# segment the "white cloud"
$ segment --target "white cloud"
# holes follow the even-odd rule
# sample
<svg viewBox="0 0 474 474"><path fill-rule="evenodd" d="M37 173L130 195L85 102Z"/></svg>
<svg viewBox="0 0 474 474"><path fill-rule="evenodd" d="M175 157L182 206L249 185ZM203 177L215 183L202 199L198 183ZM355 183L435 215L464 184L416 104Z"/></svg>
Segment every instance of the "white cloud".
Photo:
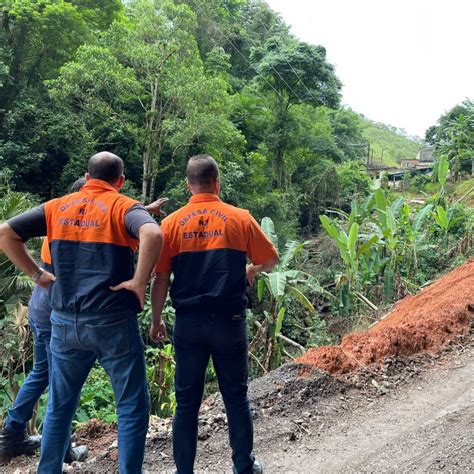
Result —
<svg viewBox="0 0 474 474"><path fill-rule="evenodd" d="M306 42L323 45L327 49L328 60L335 65L337 74L343 83L343 102L372 119L406 129L408 133L423 136L426 129L437 121L441 114L466 98L474 99L474 75L472 27L474 19L474 0L464 0L353 0L266 0L270 7L279 12L297 37Z"/></svg>

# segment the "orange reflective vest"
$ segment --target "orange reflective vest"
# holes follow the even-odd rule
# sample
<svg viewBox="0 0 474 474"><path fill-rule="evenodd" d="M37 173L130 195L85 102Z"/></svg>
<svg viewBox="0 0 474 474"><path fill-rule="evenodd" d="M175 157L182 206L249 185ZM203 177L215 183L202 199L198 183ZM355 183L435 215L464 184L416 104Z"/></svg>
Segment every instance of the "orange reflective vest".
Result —
<svg viewBox="0 0 474 474"><path fill-rule="evenodd" d="M164 240L161 257L154 271L160 273L173 273L174 277L170 292L173 305L177 310L216 310L240 313L247 305L246 286L246 269L247 257L253 264L261 264L277 255L277 251L256 221L247 210L241 209L222 202L216 194L203 193L194 195L186 205L164 219L161 224Z"/></svg>
<svg viewBox="0 0 474 474"><path fill-rule="evenodd" d="M137 312L141 309L138 301L134 294L126 290L113 292L109 287L132 278L134 271L134 254L139 242L129 235L125 225L125 213L138 202L119 193L109 183L91 178L80 191L46 202L45 207L47 233L53 269L57 281L52 285L50 297L52 308L58 312L108 315L109 314ZM48 253L42 252L46 259Z"/></svg>

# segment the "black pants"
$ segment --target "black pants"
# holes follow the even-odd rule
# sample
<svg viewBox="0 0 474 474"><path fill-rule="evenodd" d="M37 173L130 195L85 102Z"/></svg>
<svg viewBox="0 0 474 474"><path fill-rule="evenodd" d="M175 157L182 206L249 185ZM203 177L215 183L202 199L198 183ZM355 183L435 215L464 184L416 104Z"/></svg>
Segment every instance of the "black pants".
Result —
<svg viewBox="0 0 474 474"><path fill-rule="evenodd" d="M213 361L227 413L230 445L232 449L233 469L235 473L251 473L253 469L254 457L252 453L253 443L253 424L247 396L247 381L248 377L247 358L248 340L245 316L219 313L182 313L177 311L173 337L176 355L176 371L175 380L177 408L173 423L173 451L178 474L192 473L196 454L198 423L198 414L203 394L206 369L211 356Z"/></svg>

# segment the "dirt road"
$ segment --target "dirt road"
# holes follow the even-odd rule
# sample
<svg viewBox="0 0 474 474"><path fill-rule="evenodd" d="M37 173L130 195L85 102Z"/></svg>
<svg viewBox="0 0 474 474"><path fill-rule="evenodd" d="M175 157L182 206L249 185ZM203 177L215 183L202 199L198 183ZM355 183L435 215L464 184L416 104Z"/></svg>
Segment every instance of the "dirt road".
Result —
<svg viewBox="0 0 474 474"><path fill-rule="evenodd" d="M457 348L434 358L421 355L421 359L406 361L400 359L391 371L368 369L369 373L358 388L333 379L322 372L314 372L310 378L294 378L294 369L275 371L251 384L251 394L255 408L255 452L263 462L266 473L421 472L474 472L474 352L471 335L470 347ZM226 427L222 423L223 416L218 401L204 418L219 419L219 423L200 427L200 433L205 428L211 431L207 439L199 441L196 473L231 473L231 466ZM171 433L150 438L147 445L144 467L144 473L174 473L171 449ZM116 449L106 451L115 436L113 432L97 441L100 445L87 462L73 466L72 472L79 473L117 472ZM0 465L0 473L33 473L37 458L20 457L5 465ZM98 456L98 452L105 450L106 455ZM400 371L397 364L405 367ZM373 385L372 378L379 381Z"/></svg>
<svg viewBox="0 0 474 474"><path fill-rule="evenodd" d="M303 446L288 451L282 455L267 451L261 454L268 472L432 472L441 470L451 472L474 472L474 358L471 352L452 362L448 366L434 369L398 394L381 399L373 406L345 417L315 438L307 437Z"/></svg>
<svg viewBox="0 0 474 474"><path fill-rule="evenodd" d="M474 351L471 349L438 362L408 383L380 397L370 399L365 394L352 390L341 396L334 396L315 407L307 406L308 412L282 414L280 420L273 415L256 421L256 451L268 473L410 472L474 472ZM196 467L202 472L230 472L230 456L224 436L217 440L210 441L201 446ZM158 460L155 455L153 461L148 457L147 467L152 472L164 472L158 468ZM307 424L298 419L311 416ZM169 469L168 460L161 458L165 463Z"/></svg>

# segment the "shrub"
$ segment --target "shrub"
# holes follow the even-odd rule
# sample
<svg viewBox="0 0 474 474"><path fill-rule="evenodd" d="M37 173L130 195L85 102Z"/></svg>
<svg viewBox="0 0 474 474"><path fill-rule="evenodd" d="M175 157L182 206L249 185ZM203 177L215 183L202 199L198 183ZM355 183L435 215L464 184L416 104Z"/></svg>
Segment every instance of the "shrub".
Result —
<svg viewBox="0 0 474 474"><path fill-rule="evenodd" d="M341 209L346 210L350 210L352 201L368 196L370 192L371 180L366 168L360 161L348 161L336 167L337 174L340 181Z"/></svg>

